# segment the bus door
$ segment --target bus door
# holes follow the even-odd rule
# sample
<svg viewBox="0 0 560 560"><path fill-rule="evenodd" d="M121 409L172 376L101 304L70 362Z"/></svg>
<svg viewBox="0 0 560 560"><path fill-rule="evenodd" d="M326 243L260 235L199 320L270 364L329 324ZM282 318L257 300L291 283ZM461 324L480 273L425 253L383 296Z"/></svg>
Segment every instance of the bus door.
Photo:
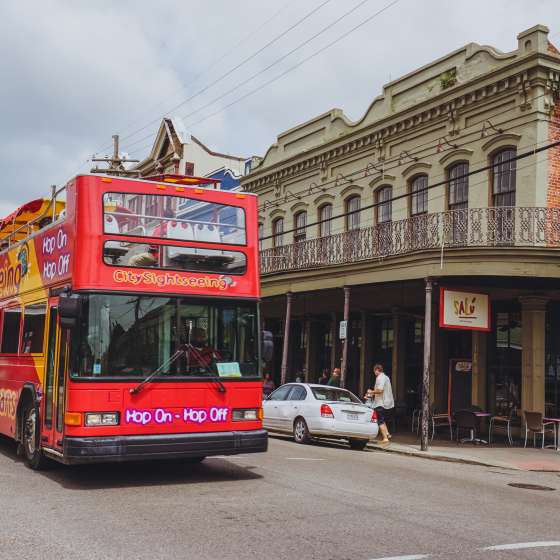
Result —
<svg viewBox="0 0 560 560"><path fill-rule="evenodd" d="M56 449L62 449L65 402L65 385L69 348L69 330L60 328L58 308L58 298L50 298L49 303L49 325L46 368L45 368L43 420L42 445Z"/></svg>

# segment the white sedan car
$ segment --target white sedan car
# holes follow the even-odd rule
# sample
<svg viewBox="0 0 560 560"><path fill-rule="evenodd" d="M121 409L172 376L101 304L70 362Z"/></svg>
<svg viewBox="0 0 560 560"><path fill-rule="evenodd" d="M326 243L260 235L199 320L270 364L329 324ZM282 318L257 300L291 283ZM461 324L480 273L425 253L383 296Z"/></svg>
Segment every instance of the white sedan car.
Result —
<svg viewBox="0 0 560 560"><path fill-rule="evenodd" d="M360 450L364 449L368 441L375 439L378 433L378 427L375 411L363 404L354 394L347 390L324 385L300 383L289 383L277 388L263 403L263 424L266 429L276 432L292 433L296 443L307 443L314 437L347 439L351 448Z"/></svg>

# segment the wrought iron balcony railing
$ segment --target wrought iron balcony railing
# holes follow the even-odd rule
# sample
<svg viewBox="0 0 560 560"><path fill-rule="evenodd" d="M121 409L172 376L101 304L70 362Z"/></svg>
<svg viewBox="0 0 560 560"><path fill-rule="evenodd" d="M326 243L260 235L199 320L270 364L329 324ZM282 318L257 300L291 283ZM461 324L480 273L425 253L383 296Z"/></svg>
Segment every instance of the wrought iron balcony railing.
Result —
<svg viewBox="0 0 560 560"><path fill-rule="evenodd" d="M369 227L263 250L260 255L261 274L310 269L333 265L351 263L414 253L420 251L445 248L482 247L546 247L560 248L560 208L514 207L463 209L422 215Z"/></svg>

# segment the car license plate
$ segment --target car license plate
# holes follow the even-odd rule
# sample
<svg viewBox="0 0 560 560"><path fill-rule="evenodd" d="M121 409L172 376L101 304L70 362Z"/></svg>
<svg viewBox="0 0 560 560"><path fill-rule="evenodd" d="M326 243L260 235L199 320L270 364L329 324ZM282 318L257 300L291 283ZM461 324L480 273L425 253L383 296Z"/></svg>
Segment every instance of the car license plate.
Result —
<svg viewBox="0 0 560 560"><path fill-rule="evenodd" d="M355 413L347 413L347 419L350 421L359 421L359 415Z"/></svg>

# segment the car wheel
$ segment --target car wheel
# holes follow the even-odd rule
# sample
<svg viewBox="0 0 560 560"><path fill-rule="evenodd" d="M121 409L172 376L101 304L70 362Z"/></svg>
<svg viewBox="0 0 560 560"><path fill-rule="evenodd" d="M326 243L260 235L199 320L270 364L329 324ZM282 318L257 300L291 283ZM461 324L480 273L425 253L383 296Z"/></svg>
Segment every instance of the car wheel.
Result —
<svg viewBox="0 0 560 560"><path fill-rule="evenodd" d="M33 403L28 403L23 412L23 434L22 442L23 452L26 464L31 468L35 470L40 470L46 467L48 462L44 456L40 448L40 425L38 409Z"/></svg>
<svg viewBox="0 0 560 560"><path fill-rule="evenodd" d="M309 443L311 438L309 432L307 425L304 419L300 417L295 420L293 430L293 434L295 442L302 444Z"/></svg>
<svg viewBox="0 0 560 560"><path fill-rule="evenodd" d="M351 438L353 439L349 439L349 444L351 449L356 450L364 450L368 442L368 440L356 439Z"/></svg>

